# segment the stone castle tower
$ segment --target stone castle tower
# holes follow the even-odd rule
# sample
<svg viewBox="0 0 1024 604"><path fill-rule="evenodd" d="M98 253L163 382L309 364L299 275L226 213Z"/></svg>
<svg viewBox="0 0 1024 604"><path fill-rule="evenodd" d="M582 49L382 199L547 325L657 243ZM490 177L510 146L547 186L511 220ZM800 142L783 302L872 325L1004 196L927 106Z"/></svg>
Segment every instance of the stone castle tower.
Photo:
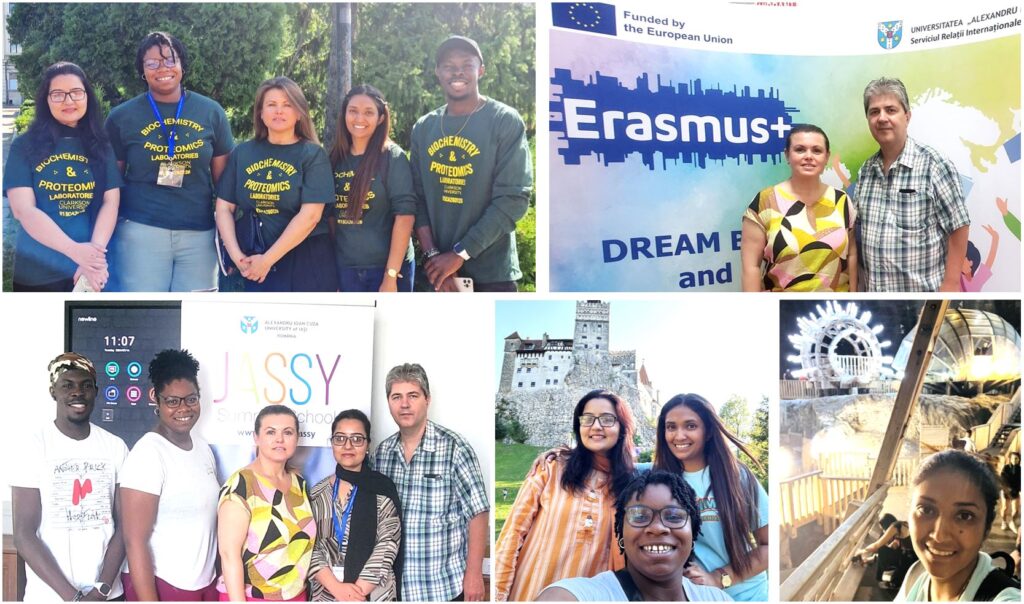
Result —
<svg viewBox="0 0 1024 604"><path fill-rule="evenodd" d="M539 340L523 338L516 331L505 338L500 382L496 400L512 407L529 433L528 444L546 446L572 442L572 411L579 399L592 389L605 388L619 395L631 407L642 447L653 447L654 425L660 407L655 390L643 365L637 366L635 351L613 351L609 349L611 320L610 303L595 300L577 301L572 339L552 339L546 334Z"/></svg>

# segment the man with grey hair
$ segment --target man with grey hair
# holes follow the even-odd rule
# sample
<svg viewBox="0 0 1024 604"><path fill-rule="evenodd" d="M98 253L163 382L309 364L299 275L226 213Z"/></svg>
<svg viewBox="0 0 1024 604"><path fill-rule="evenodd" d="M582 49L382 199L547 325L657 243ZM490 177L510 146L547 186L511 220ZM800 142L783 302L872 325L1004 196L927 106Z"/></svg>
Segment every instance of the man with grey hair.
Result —
<svg viewBox="0 0 1024 604"><path fill-rule="evenodd" d="M374 455L374 467L394 481L403 504L403 529L405 540L405 561L401 590L403 601L486 601L482 572L483 555L487 544L489 502L477 456L467 441L460 435L428 420L427 413L431 401L429 382L422 365L406 363L392 368L385 377L389 410L400 431L381 442Z"/></svg>
<svg viewBox="0 0 1024 604"><path fill-rule="evenodd" d="M864 92L864 106L870 132L881 148L860 167L855 194L859 218L860 248L868 290L875 292L960 291L959 276L968 241L969 218L957 170L953 163L933 149L917 142L907 134L911 113L906 89L901 80L883 77L870 82Z"/></svg>

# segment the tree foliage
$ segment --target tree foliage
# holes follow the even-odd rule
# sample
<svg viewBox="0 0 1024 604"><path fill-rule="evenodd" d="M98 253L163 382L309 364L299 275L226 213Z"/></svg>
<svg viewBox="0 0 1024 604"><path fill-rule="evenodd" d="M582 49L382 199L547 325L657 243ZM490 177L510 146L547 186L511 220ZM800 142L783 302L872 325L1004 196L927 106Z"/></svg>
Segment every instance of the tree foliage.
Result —
<svg viewBox="0 0 1024 604"><path fill-rule="evenodd" d="M748 438L748 445L763 469L759 469L754 465L749 466L764 488L768 492L769 435L769 404L767 396L762 398L754 414L753 425Z"/></svg>
<svg viewBox="0 0 1024 604"><path fill-rule="evenodd" d="M57 61L71 61L81 66L106 104L112 106L144 91L146 86L136 72L134 62L138 43L149 32L162 29L180 39L188 51L190 62L184 81L186 87L216 100L227 110L236 134L252 132L251 115L255 89L269 75L280 50L285 10L284 4L248 4L212 3L182 4L161 3L65 4L19 3L12 6L8 27L12 43L21 44L22 54L11 57L19 73L19 89L26 98L33 97L44 68Z"/></svg>
<svg viewBox="0 0 1024 604"><path fill-rule="evenodd" d="M718 411L719 416L730 431L742 440L745 440L749 429L750 414L747 408L747 402L745 398L733 394L721 407Z"/></svg>

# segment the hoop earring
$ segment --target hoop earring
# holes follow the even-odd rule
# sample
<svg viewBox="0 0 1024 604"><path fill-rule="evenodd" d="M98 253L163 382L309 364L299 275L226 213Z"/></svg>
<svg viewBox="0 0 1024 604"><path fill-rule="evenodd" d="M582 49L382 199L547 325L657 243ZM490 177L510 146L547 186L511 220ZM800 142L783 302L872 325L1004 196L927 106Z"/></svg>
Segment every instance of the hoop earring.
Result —
<svg viewBox="0 0 1024 604"><path fill-rule="evenodd" d="M153 411L154 413L154 415L159 416L159 411L158 407L154 407Z"/></svg>
<svg viewBox="0 0 1024 604"><path fill-rule="evenodd" d="M620 550L620 553L624 552L624 541L622 536L619 536L617 540L617 544Z"/></svg>

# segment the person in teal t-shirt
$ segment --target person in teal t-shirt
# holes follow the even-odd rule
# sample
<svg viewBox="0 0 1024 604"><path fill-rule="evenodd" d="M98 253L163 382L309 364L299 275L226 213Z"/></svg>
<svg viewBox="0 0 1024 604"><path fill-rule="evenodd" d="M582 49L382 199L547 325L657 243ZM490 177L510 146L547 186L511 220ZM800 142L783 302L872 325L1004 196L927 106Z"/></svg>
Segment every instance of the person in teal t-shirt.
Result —
<svg viewBox="0 0 1024 604"><path fill-rule="evenodd" d="M125 180L120 220L113 246L122 287L126 291L187 291L216 289L216 257L213 210L214 188L234 143L225 111L216 101L184 88L182 78L188 73L189 59L186 50L179 40L164 32L155 32L146 36L138 47L135 66L148 88L146 92L123 103L111 111L106 127Z"/></svg>
<svg viewBox="0 0 1024 604"><path fill-rule="evenodd" d="M451 36L439 46L436 56L435 74L445 95L446 105L423 116L414 125L411 136L410 153L414 182L419 200L415 229L426 258L426 274L435 290L452 291L456 287L452 276L473 278L475 291L517 291L516 281L522 277L516 247L516 223L528 210L532 179L530 157L523 120L513 108L479 94L478 81L484 74L483 58L476 41L460 36Z"/></svg>
<svg viewBox="0 0 1024 604"><path fill-rule="evenodd" d="M105 287L109 274L106 250L116 222L122 181L102 124L100 105L84 72L74 63L59 62L44 70L36 98L36 115L26 133L12 142L4 172L3 186L14 216L18 220L13 277L13 291L72 291L79 282L81 288L99 291Z"/></svg>
<svg viewBox="0 0 1024 604"><path fill-rule="evenodd" d="M688 578L698 584L721 588L736 601L768 601L767 570L769 555L769 514L767 494L750 470L736 459L731 446L738 448L752 459L757 459L739 439L730 432L707 400L697 394L681 394L673 397L662 407L658 421L654 469L682 473L684 478L695 490L702 523L700 539L694 545L695 564L688 566L685 573Z"/></svg>
<svg viewBox="0 0 1024 604"><path fill-rule="evenodd" d="M332 242L325 222L321 220L325 205L334 202L334 186L329 158L320 145L310 117L308 104L299 86L285 76L264 81L257 90L254 106L254 139L241 144L231 154L218 186L216 209L217 226L226 252L243 277L247 291L337 291L338 286ZM249 226L255 217L265 247L258 250ZM242 216L236 219L238 209Z"/></svg>
<svg viewBox="0 0 1024 604"><path fill-rule="evenodd" d="M416 199L409 162L403 150L389 138L391 123L390 110L380 91L372 86L362 85L351 89L343 100L331 149L331 157L335 186L335 200L332 225L341 290L367 292L412 291L415 267L411 237L416 211Z"/></svg>

